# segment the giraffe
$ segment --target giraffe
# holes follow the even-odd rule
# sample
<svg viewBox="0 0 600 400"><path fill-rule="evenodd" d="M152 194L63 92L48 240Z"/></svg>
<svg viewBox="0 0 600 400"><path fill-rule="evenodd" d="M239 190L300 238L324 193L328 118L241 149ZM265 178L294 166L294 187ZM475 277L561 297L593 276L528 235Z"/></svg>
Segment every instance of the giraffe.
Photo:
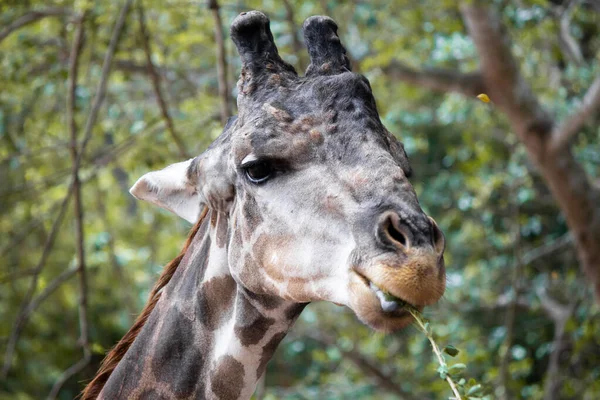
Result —
<svg viewBox="0 0 600 400"><path fill-rule="evenodd" d="M412 321L410 315L402 307L403 301L421 309L438 301L445 289L444 236L433 219L424 214L409 180L411 170L403 146L381 123L369 82L364 76L351 72L349 60L337 34L337 24L327 16L312 16L302 24L311 62L303 78L278 55L266 14L256 11L242 13L232 22L231 35L243 63L238 86L238 116L230 119L221 135L199 156L141 176L130 191L137 198L153 203L195 224L180 255L167 266L150 295L148 303L128 333L107 356L95 379L85 388L82 399L248 399L278 345L308 302L324 300L349 307L363 323L384 333L401 329Z"/></svg>

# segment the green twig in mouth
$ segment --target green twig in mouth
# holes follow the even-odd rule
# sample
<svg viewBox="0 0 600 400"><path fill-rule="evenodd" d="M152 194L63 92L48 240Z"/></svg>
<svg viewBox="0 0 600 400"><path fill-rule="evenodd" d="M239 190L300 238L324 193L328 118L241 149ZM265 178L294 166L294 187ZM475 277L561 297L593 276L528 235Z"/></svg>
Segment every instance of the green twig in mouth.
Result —
<svg viewBox="0 0 600 400"><path fill-rule="evenodd" d="M382 291L383 294L385 299L388 301L392 302L392 301L397 303L400 307L404 307L408 304L406 302L384 291Z"/></svg>
<svg viewBox="0 0 600 400"><path fill-rule="evenodd" d="M441 376L445 376L445 379L451 388L456 400L463 400L459 392L456 384L448 372L449 370L448 366L445 361L444 357L433 337L429 328L429 323L425 320L417 309L410 305L405 303L404 307L414 318L419 328L423 331L430 342L434 353L440 366L438 370ZM455 350L454 356L458 351L451 346L450 351Z"/></svg>

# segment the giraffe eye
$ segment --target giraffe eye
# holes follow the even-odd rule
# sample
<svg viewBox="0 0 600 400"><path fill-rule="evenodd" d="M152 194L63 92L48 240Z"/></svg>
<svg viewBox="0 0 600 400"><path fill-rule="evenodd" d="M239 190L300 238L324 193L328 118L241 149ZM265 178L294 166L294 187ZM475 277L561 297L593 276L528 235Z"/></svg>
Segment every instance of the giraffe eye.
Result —
<svg viewBox="0 0 600 400"><path fill-rule="evenodd" d="M264 161L256 161L247 166L243 166L247 177L251 182L256 184L264 182L272 176L273 170L271 166L268 162Z"/></svg>

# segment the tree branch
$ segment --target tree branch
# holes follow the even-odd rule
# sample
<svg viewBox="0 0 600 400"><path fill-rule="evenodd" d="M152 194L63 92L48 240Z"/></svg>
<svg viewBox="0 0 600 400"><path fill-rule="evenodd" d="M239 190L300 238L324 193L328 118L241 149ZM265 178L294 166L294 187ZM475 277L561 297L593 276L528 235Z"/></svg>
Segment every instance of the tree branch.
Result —
<svg viewBox="0 0 600 400"><path fill-rule="evenodd" d="M568 344L565 330L566 324L573 313L577 305L576 301L566 305L561 304L556 301L547 295L545 290L541 288L537 290L537 294L543 309L554 322L554 337L552 345L552 351L546 372L544 388L544 400L550 400L561 399L560 390L563 380L560 375L561 354L567 350Z"/></svg>
<svg viewBox="0 0 600 400"><path fill-rule="evenodd" d="M20 335L28 317L27 310L30 304L37 286L39 276L43 269L54 245L55 240L67 209L67 207L73 193L73 188L70 186L62 202L58 215L53 224L43 249L42 254L37 264L34 269L33 275L28 289L21 304L21 306L10 334L4 356L3 366L1 375L2 379L5 379L11 367L13 355Z"/></svg>
<svg viewBox="0 0 600 400"><path fill-rule="evenodd" d="M43 227L44 220L40 218L28 222L20 231L14 231L7 235L11 237L11 241L7 243L7 244L0 248L0 258L6 254L16 246L20 244L30 234L36 232L38 228ZM50 215L57 207L58 203L53 204L49 213ZM11 278L4 279L0 278L0 283L10 280ZM19 272L16 273L18 276Z"/></svg>
<svg viewBox="0 0 600 400"><path fill-rule="evenodd" d="M10 369L14 352L20 335L31 313L40 305L35 302L41 302L49 293L45 296L46 290L40 295L34 299L32 299L37 286L39 276L43 269L52 249L61 223L63 219L73 192L73 187L71 182L62 201L52 206L52 210L59 210L57 217L54 221L49 234L46 240L40 259L34 268L28 269L27 273L33 277L28 290L21 304L20 310L17 316L9 337L4 357L4 362L2 371L0 377L5 378ZM94 165L104 166L131 147L138 136L133 136L112 147L109 152L105 151L97 155L95 159L102 159L104 163L100 164L94 159ZM91 174L81 181L87 183L96 177L100 169L95 167ZM57 278L48 285L47 289L53 286L52 282L61 283L62 279L60 274ZM17 235L20 241L25 235L26 230ZM41 224L44 220L39 220L34 223ZM150 129L143 133L154 131ZM8 249L8 244L4 250ZM73 273L77 272L75 268Z"/></svg>
<svg viewBox="0 0 600 400"><path fill-rule="evenodd" d="M108 240L107 244L110 261L116 278L121 285L121 286L127 288L132 286L129 280L123 273L122 266L119 261L116 254L114 235L104 200L106 194L101 189L99 184L97 190L97 202L99 213L104 225L104 229L108 234ZM128 320L135 316L138 311L136 308L136 304L133 291L125 289L127 290L123 290L123 302L128 312Z"/></svg>
<svg viewBox="0 0 600 400"><path fill-rule="evenodd" d="M521 252L521 228L519 221L520 209L518 203L513 204L513 217L515 224L514 234L515 238L513 246L513 256L514 260L513 275L511 285L513 293L513 297L506 312L505 321L506 333L504 341L502 345L504 352L501 358L498 377L500 389L499 398L506 400L512 398L508 385L510 380L509 371L509 367L511 356L511 347L513 346L514 336L515 322L517 318L519 299L522 289L522 278L524 266L523 259ZM519 186L515 184L512 191L514 193L513 198L516 198L516 192Z"/></svg>
<svg viewBox="0 0 600 400"><path fill-rule="evenodd" d="M556 251L572 243L573 239L571 233L567 233L562 236L554 240L548 242L525 253L522 258L522 262L526 265L531 263L536 260Z"/></svg>
<svg viewBox="0 0 600 400"><path fill-rule="evenodd" d="M218 86L220 101L221 122L224 127L231 115L231 111L229 95L229 87L227 77L227 63L223 33L223 27L220 12L220 7L217 0L210 0L208 6L212 13L215 25L215 34L217 65Z"/></svg>
<svg viewBox="0 0 600 400"><path fill-rule="evenodd" d="M149 33L146 27L144 11L142 1L140 0L137 7L141 38L142 38L146 59L148 72L150 76L157 101L168 130L179 151L180 155L186 159L190 158L185 145L183 141L176 131L174 124L172 119L160 85L160 76L157 71L152 60L152 51L151 49Z"/></svg>
<svg viewBox="0 0 600 400"><path fill-rule="evenodd" d="M583 98L578 109L569 117L556 129L552 132L552 141L551 146L555 151L566 145L568 145L572 138L578 133L589 118L600 111L600 75L594 81Z"/></svg>
<svg viewBox="0 0 600 400"><path fill-rule="evenodd" d="M27 268L29 269L20 270L4 274L4 275L0 276L0 284L2 284L30 276L34 275L35 273L35 268ZM41 222L37 220L36 220L35 222Z"/></svg>
<svg viewBox="0 0 600 400"><path fill-rule="evenodd" d="M79 151L73 161L74 179L81 164L85 150L87 144L91 138L93 127L95 124L99 110L104 100L106 92L106 87L110 73L112 60L116 51L126 17L132 4L132 0L127 0L121 10L114 27L108 49L103 64L101 77L93 104L84 129L84 138ZM52 399L57 396L64 383L72 376L78 373L88 364L91 359L91 353L89 346L87 332L87 288L84 263L80 263L78 270L80 273L80 305L79 309L81 337L80 338L84 350L84 354L83 358L64 372L54 385L48 397Z"/></svg>
<svg viewBox="0 0 600 400"><path fill-rule="evenodd" d="M549 117L539 104L527 83L523 79L520 74L518 65L511 52L509 39L506 34L498 16L481 2L475 1L461 6L462 14L469 33L478 51L480 60L480 71L486 86L486 92L497 107L501 109L509 118L516 131L525 139L524 135L534 127L544 128L548 129L552 124Z"/></svg>
<svg viewBox="0 0 600 400"><path fill-rule="evenodd" d="M78 267L73 267L65 270L50 282L39 295L32 299L25 312L26 318L29 318L34 311L36 311L41 304L64 283L74 276L78 271Z"/></svg>
<svg viewBox="0 0 600 400"><path fill-rule="evenodd" d="M72 172L75 223L76 231L76 247L77 271L79 278L79 296L78 303L80 336L78 342L83 351L83 358L65 371L53 386L48 398L55 399L64 382L88 365L91 359L91 350L89 340L87 297L87 276L85 256L85 241L83 225L83 209L81 197L81 184L79 173L77 142L77 127L75 119L76 95L77 82L79 69L79 60L84 41L85 30L84 26L85 12L77 20L77 28L70 53L68 83L66 105L67 122L70 135L70 150L73 167Z"/></svg>
<svg viewBox="0 0 600 400"><path fill-rule="evenodd" d="M577 65L581 65L583 61L583 57L580 46L570 33L570 25L573 12L579 0L571 0L564 10L561 14L559 23L560 29L560 38L565 49L566 55L569 58Z"/></svg>
<svg viewBox="0 0 600 400"><path fill-rule="evenodd" d="M480 73L462 73L454 71L442 69L432 69L417 70L397 61L392 61L389 65L383 68L384 73L393 78L404 81L410 84L427 88L433 90L443 92L454 92L462 94L468 97L474 97L481 93L486 93L486 88Z"/></svg>
<svg viewBox="0 0 600 400"><path fill-rule="evenodd" d="M597 300L600 301L600 191L591 185L585 172L580 164L574 159L569 146L556 147L552 146L552 128L555 123L540 105L529 87L520 74L518 65L510 50L510 43L497 15L479 0L462 5L461 11L470 35L474 42L480 57L480 70L485 83L486 91L498 109L506 114L514 131L525 146L530 158L534 161L563 213L574 238L583 271L594 286ZM596 100L585 102L583 116L587 116ZM596 99L597 84L590 93L590 99Z"/></svg>
<svg viewBox="0 0 600 400"><path fill-rule="evenodd" d="M99 110L104 100L106 92L106 87L110 73L112 61L122 32L126 17L132 4L132 0L126 0L126 1L120 12L114 27L108 49L104 59L101 76L97 91L93 101L91 110L85 125L84 136L80 150L74 154L73 163L73 182L72 186L76 186L76 180L81 163L87 144L91 138L93 128L95 124ZM55 383L49 395L49 399L53 399L57 396L65 382L71 377L79 372L88 365L91 359L91 353L89 345L87 322L87 283L85 275L85 267L83 249L83 231L79 237L78 254L78 270L80 278L80 291L79 306L80 328L80 341L84 351L83 358L66 370L63 373ZM81 224L82 217L81 213L77 218ZM71 127L74 127L74 121L70 120Z"/></svg>
<svg viewBox="0 0 600 400"><path fill-rule="evenodd" d="M13 32L25 26L35 22L41 19L52 16L58 16L69 15L71 14L71 10L64 8L48 8L48 9L37 11L30 11L18 18L3 29L0 33L0 43Z"/></svg>
<svg viewBox="0 0 600 400"><path fill-rule="evenodd" d="M79 69L79 61L81 50L83 46L85 32L84 25L85 13L78 19L77 28L71 51L69 66L69 75L67 96L66 103L66 110L67 120L71 143L70 148L71 157L73 165L72 177L74 192L74 211L76 223L77 266L80 279L80 296L79 303L80 325L80 342L85 351L89 351L89 347L87 323L87 288L86 271L83 222L83 210L81 196L81 183L79 175L79 167L76 163L78 153L77 146L77 127L75 119L76 95L77 82Z"/></svg>
<svg viewBox="0 0 600 400"><path fill-rule="evenodd" d="M39 276L44 267L48 257L53 247L60 225L64 217L69 202L73 193L73 182L71 182L60 208L59 214L54 222L37 265L29 287L21 304L21 307L10 334L4 357L3 366L0 377L6 378L11 366L14 352L21 332L27 320L26 310L32 298L37 286ZM93 127L97 118L97 115L105 97L107 81L110 73L111 65L125 20L125 18L131 6L132 0L127 0L120 13L114 28L113 32L103 64L101 76L97 91L92 104L92 108L85 125L84 134L84 138L74 164L73 169L79 170L82 161L85 149L91 137Z"/></svg>
<svg viewBox="0 0 600 400"><path fill-rule="evenodd" d="M82 160L88 143L91 138L93 129L100 109L103 103L106 93L106 88L111 70L112 63L125 21L133 0L127 0L121 10L114 27L107 51L103 62L101 75L95 96L92 103L91 110L85 125L83 136L83 140L76 161L76 166L78 169Z"/></svg>
<svg viewBox="0 0 600 400"><path fill-rule="evenodd" d="M187 85L186 89L194 93L197 89L197 82L205 78L211 73L200 69L191 70L187 68L181 68L177 69L158 65L154 61L154 67L161 80L181 80ZM115 59L112 64L114 69L127 73L134 74L150 75L148 68L147 63L140 63L136 61L127 59ZM68 52L61 38L51 38L44 40L31 40L38 46L52 46L57 48L57 61L68 67ZM26 71L26 74L36 76L47 72L48 68L47 63L38 63ZM91 65L92 61L96 61L97 57L93 51L89 51L89 64ZM92 44L95 36L94 30L90 34L90 40ZM89 82L90 69L88 68L86 76L86 82Z"/></svg>

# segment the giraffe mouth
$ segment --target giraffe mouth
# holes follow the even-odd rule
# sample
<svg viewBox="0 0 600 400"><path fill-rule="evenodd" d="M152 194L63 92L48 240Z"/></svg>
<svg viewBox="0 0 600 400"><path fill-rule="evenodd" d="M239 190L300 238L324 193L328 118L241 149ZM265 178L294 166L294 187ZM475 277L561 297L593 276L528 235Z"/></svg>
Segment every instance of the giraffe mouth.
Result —
<svg viewBox="0 0 600 400"><path fill-rule="evenodd" d="M394 316L403 315L409 315L408 308L413 308L420 311L422 307L417 306L390 293L382 289L370 280L361 274L357 274L375 295L379 301L383 312Z"/></svg>
<svg viewBox="0 0 600 400"><path fill-rule="evenodd" d="M400 287L393 295L386 290L385 286L376 284L359 271L354 270L354 282L352 291L356 295L351 297L350 307L361 321L377 331L390 333L404 328L414 321L411 314L412 309L422 311L425 305L417 305L412 298L407 301L404 296L400 293L400 298L396 292L402 291Z"/></svg>
<svg viewBox="0 0 600 400"><path fill-rule="evenodd" d="M382 310L387 313L393 313L402 310L407 306L414 307L405 301L383 290L376 285L370 281L369 284L369 288L373 291L380 302Z"/></svg>
<svg viewBox="0 0 600 400"><path fill-rule="evenodd" d="M369 288L375 295L379 301L381 306L381 310L386 314L396 317L401 316L410 316L410 309L422 311L423 307L417 306L391 294L388 292L380 288L372 282L368 281Z"/></svg>

